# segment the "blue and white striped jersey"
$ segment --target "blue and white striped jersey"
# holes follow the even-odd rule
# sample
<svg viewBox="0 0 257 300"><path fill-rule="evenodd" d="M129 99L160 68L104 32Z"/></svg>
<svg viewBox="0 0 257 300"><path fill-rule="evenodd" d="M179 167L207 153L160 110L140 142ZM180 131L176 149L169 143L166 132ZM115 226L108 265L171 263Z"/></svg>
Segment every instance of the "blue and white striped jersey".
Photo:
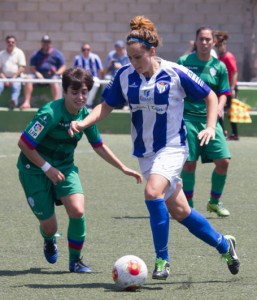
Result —
<svg viewBox="0 0 257 300"><path fill-rule="evenodd" d="M210 89L201 79L188 69L175 63L156 58L160 61L160 70L147 80L144 75L137 73L131 64L123 67L118 71L114 79L106 88L103 93L103 97L108 105L115 107L125 102L129 105L131 116L131 134L134 148L133 155L140 157L146 157L169 145L185 145L186 139L186 131L183 119L184 97L189 96L195 100L204 98L209 94Z"/></svg>
<svg viewBox="0 0 257 300"><path fill-rule="evenodd" d="M93 53L91 53L90 52L89 57L87 60L82 54L78 55L75 57L73 66L76 67L80 67L86 70L90 70L91 74L95 77L99 77L99 70L103 70L102 62L100 58L97 54Z"/></svg>

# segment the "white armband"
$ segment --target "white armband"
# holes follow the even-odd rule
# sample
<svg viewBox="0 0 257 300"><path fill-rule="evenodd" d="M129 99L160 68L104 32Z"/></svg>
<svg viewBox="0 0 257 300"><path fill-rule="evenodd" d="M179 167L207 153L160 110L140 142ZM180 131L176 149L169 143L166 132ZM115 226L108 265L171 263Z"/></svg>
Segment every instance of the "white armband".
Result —
<svg viewBox="0 0 257 300"><path fill-rule="evenodd" d="M43 172L47 172L51 167L51 165L47 162L46 162L42 165L41 169Z"/></svg>

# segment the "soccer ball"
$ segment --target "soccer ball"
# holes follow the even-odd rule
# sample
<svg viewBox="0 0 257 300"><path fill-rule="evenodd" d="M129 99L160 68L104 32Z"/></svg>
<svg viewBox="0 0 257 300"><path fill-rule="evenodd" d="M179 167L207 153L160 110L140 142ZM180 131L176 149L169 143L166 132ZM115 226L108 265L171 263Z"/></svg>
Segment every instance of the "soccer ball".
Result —
<svg viewBox="0 0 257 300"><path fill-rule="evenodd" d="M114 281L119 290L134 291L140 289L145 282L147 278L148 272L147 267L144 261L138 257L133 255L127 255L118 259L115 263L112 272L112 276Z"/></svg>

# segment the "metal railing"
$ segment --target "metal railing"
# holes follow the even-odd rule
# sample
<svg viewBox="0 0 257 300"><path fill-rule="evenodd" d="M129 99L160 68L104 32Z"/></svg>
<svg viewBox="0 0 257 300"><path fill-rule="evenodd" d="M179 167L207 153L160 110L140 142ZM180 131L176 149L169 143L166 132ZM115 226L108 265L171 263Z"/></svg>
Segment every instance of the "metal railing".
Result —
<svg viewBox="0 0 257 300"><path fill-rule="evenodd" d="M29 78L25 78L19 77L17 78L0 78L0 82L16 82L29 83L46 84L56 83L60 83L63 81L60 79L45 79ZM103 85L106 84L107 84L111 81L109 80L100 80L99 83Z"/></svg>
<svg viewBox="0 0 257 300"><path fill-rule="evenodd" d="M0 82L17 82L28 83L28 82L40 84L60 83L63 81L60 79L46 79L24 78L21 77L17 78L0 78ZM257 82L238 82L237 84L239 88L242 87L256 87L257 89ZM101 85L105 85L109 83L111 81L109 80L100 79L99 82Z"/></svg>
<svg viewBox="0 0 257 300"><path fill-rule="evenodd" d="M29 82L35 84L43 84L60 83L61 85L62 80L60 79L46 79L24 78L20 77L18 78L0 78L0 82L19 82L24 83L24 84ZM257 82L239 82L237 83L239 91L241 89L243 89L252 88L257 90ZM99 80L98 78L97 82L99 86L102 85L106 85L111 81L109 80ZM61 90L61 95L62 93L62 88Z"/></svg>

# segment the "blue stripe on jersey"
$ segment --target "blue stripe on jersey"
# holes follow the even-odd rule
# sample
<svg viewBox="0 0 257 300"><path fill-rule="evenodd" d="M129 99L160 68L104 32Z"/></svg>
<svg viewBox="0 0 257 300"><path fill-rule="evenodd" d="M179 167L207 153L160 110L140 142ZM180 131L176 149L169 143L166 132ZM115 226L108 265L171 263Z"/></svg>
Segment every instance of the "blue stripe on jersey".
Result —
<svg viewBox="0 0 257 300"><path fill-rule="evenodd" d="M101 145L103 144L102 138L100 136L100 139L96 142L89 141L91 145L95 148L96 148Z"/></svg>
<svg viewBox="0 0 257 300"><path fill-rule="evenodd" d="M138 157L141 157L142 155L146 150L145 145L143 139L143 110L139 110L132 113L131 121L136 130L137 134L136 138L134 142L134 152L133 154ZM139 77L138 73L134 72L128 76L128 84L129 88L127 94L128 99L128 103L136 104L140 104L139 93L139 89L142 82L141 78Z"/></svg>
<svg viewBox="0 0 257 300"><path fill-rule="evenodd" d="M27 133L28 132L23 131L22 134L25 139L32 147L36 148L38 144L37 142L30 137Z"/></svg>
<svg viewBox="0 0 257 300"><path fill-rule="evenodd" d="M131 119L132 123L136 129L137 135L134 142L134 150L133 154L137 157L143 157L143 153L145 153L146 149L143 138L143 111L141 110L139 111L133 112Z"/></svg>
<svg viewBox="0 0 257 300"><path fill-rule="evenodd" d="M181 123L181 127L179 132L181 140L181 145L185 146L186 144L186 133L184 119L182 119Z"/></svg>
<svg viewBox="0 0 257 300"><path fill-rule="evenodd" d="M178 68L174 68L174 69L177 73L180 79L182 87L183 87L186 93L186 95L195 100L201 99L205 98L209 94L211 90L209 86L205 83L194 73L190 70L185 68L184 69Z"/></svg>
<svg viewBox="0 0 257 300"><path fill-rule="evenodd" d="M229 88L230 89L226 89L216 92L218 96L225 95L231 95L231 89Z"/></svg>
<svg viewBox="0 0 257 300"><path fill-rule="evenodd" d="M81 57L82 67L84 69L86 69L86 63L84 59L82 58Z"/></svg>
<svg viewBox="0 0 257 300"><path fill-rule="evenodd" d="M126 101L122 93L121 83L119 77L122 72L126 70L129 66L125 66L123 67L117 71L116 75L109 83L103 91L102 96L102 97L108 105L114 108L115 107L124 104Z"/></svg>
<svg viewBox="0 0 257 300"><path fill-rule="evenodd" d="M128 103L137 104L141 103L140 102L139 95L139 89L141 85L142 81L137 72L135 70L133 73L129 74L128 79L128 90L127 95L128 99Z"/></svg>
<svg viewBox="0 0 257 300"><path fill-rule="evenodd" d="M75 58L74 67L78 67L78 58L77 57Z"/></svg>
<svg viewBox="0 0 257 300"><path fill-rule="evenodd" d="M98 60L95 60L96 68L97 72L98 71L101 69L99 64ZM94 75L96 76L99 74Z"/></svg>
<svg viewBox="0 0 257 300"><path fill-rule="evenodd" d="M90 57L89 59L89 68L91 72L92 76L96 76L94 71L92 59Z"/></svg>
<svg viewBox="0 0 257 300"><path fill-rule="evenodd" d="M166 145L167 141L167 112L163 113L165 114L160 114L156 113L156 121L154 125L153 134L153 150L155 153ZM154 103L158 105L163 104L169 105L169 94L171 78L166 72L162 71L156 78L156 82L154 92Z"/></svg>

